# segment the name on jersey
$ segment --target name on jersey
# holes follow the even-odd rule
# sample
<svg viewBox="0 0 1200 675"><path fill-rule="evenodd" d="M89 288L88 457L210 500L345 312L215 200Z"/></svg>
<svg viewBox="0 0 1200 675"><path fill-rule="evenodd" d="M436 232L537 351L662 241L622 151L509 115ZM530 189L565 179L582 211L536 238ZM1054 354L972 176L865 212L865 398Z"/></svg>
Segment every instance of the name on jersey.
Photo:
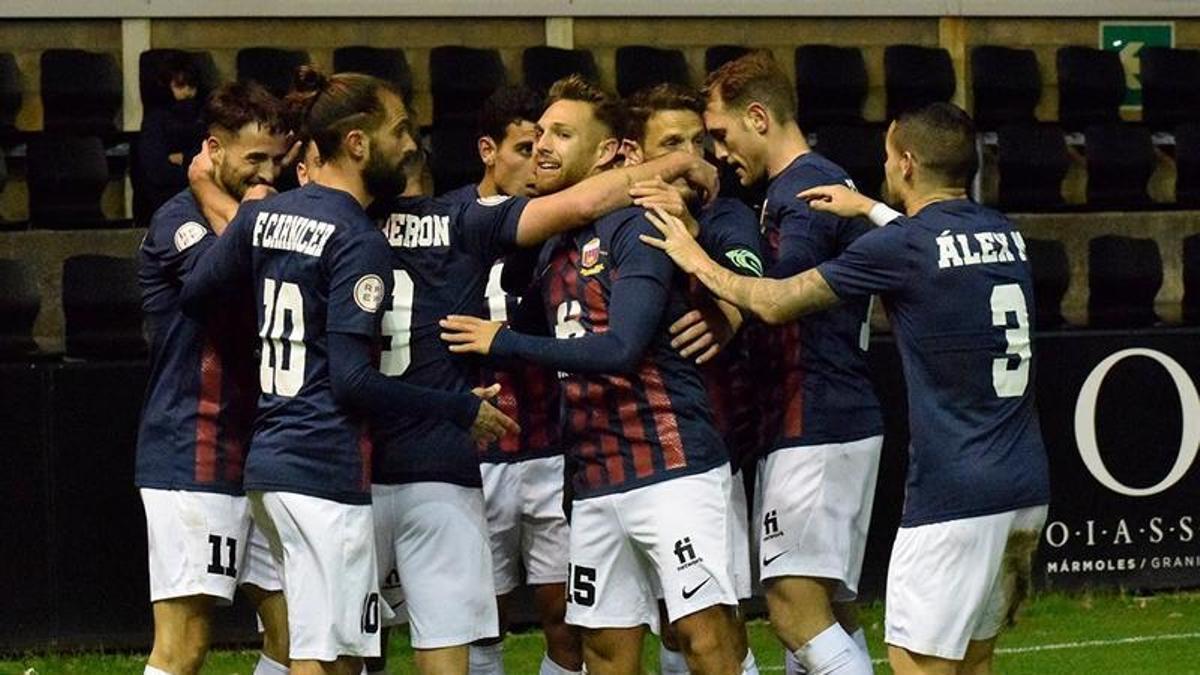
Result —
<svg viewBox="0 0 1200 675"><path fill-rule="evenodd" d="M336 229L333 224L297 215L265 212L259 213L256 219L253 234L252 244L257 247L294 252L316 257L321 257L325 246Z"/></svg>
<svg viewBox="0 0 1200 675"><path fill-rule="evenodd" d="M450 216L436 214L419 216L414 214L392 213L382 225L382 230L392 247L402 248L449 247Z"/></svg>
<svg viewBox="0 0 1200 675"><path fill-rule="evenodd" d="M1027 260L1025 242L1021 234L1015 231L1003 232L978 232L969 234L951 234L948 230L942 232L936 239L939 257L938 264L939 269L983 264L1004 263Z"/></svg>

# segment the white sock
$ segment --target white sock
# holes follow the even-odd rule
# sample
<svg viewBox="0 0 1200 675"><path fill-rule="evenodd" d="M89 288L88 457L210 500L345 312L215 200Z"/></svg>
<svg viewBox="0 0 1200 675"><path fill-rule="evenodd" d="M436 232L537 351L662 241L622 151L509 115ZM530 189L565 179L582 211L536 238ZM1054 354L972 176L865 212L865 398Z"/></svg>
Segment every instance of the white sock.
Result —
<svg viewBox="0 0 1200 675"><path fill-rule="evenodd" d="M752 650L748 649L745 657L742 663L742 675L760 675L758 667Z"/></svg>
<svg viewBox="0 0 1200 675"><path fill-rule="evenodd" d="M800 664L796 657L792 652L785 649L785 675L807 675L808 672L804 666Z"/></svg>
<svg viewBox="0 0 1200 675"><path fill-rule="evenodd" d="M660 645L660 669L661 675L689 675L689 670L684 655L680 652L668 649L665 645Z"/></svg>
<svg viewBox="0 0 1200 675"><path fill-rule="evenodd" d="M146 665L144 669L144 675L172 675L165 671Z"/></svg>
<svg viewBox="0 0 1200 675"><path fill-rule="evenodd" d="M253 675L287 675L289 671L288 667L273 660L264 653L260 653L259 659L253 672Z"/></svg>
<svg viewBox="0 0 1200 675"><path fill-rule="evenodd" d="M548 654L544 654L539 671L539 675L581 675L581 671L572 671L556 663Z"/></svg>
<svg viewBox="0 0 1200 675"><path fill-rule="evenodd" d="M504 675L504 669L502 653L502 642L487 645L478 645L472 644L469 649L469 675Z"/></svg>
<svg viewBox="0 0 1200 675"><path fill-rule="evenodd" d="M861 649L869 658L869 651L864 629L860 627L850 636Z"/></svg>
<svg viewBox="0 0 1200 675"><path fill-rule="evenodd" d="M809 675L871 675L873 671L869 658L839 624L835 623L795 651L797 660L807 668Z"/></svg>

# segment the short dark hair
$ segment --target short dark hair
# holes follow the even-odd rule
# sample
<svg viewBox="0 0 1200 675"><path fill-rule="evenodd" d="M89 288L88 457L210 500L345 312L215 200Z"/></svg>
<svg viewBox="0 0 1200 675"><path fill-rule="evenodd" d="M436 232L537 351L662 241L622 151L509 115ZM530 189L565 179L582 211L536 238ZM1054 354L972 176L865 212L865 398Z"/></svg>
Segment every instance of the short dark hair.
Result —
<svg viewBox="0 0 1200 675"><path fill-rule="evenodd" d="M276 133L286 131L284 108L282 101L255 82L231 82L218 87L208 98L203 111L203 121L211 134L220 129L234 134L249 123L256 123Z"/></svg>
<svg viewBox="0 0 1200 675"><path fill-rule="evenodd" d="M555 82L550 88L547 96L546 108L560 100L578 101L590 104L596 119L615 137L620 136L624 128L624 108L620 100L608 92L577 74L573 74Z"/></svg>
<svg viewBox="0 0 1200 675"><path fill-rule="evenodd" d="M625 138L641 142L645 141L646 124L653 114L660 111L675 110L687 110L703 116L706 104L701 92L691 87L672 83L663 83L640 90L626 100L626 126L623 134Z"/></svg>
<svg viewBox="0 0 1200 675"><path fill-rule="evenodd" d="M323 161L330 161L338 155L345 134L354 128L375 129L384 123L385 108L380 93L388 90L403 102L403 96L394 84L372 76L356 73L340 73L328 76L309 66L300 66L296 72L293 90L285 99L293 128L300 131L301 139L314 142Z"/></svg>
<svg viewBox="0 0 1200 675"><path fill-rule="evenodd" d="M968 186L978 168L975 126L970 116L962 109L952 103L938 102L902 113L896 121L892 138L897 150L910 152L931 176L944 185L959 188Z"/></svg>
<svg viewBox="0 0 1200 675"><path fill-rule="evenodd" d="M168 53L164 58L156 74L156 83L168 91L171 85L176 82L186 86L198 87L200 79L199 69L195 59L192 55L185 52L173 52Z"/></svg>
<svg viewBox="0 0 1200 675"><path fill-rule="evenodd" d="M755 50L723 65L708 75L703 92L709 97L717 96L728 106L744 107L752 102L758 102L765 106L776 119L782 122L794 121L796 116L796 94L790 82L769 51Z"/></svg>
<svg viewBox="0 0 1200 675"><path fill-rule="evenodd" d="M479 120L479 135L492 138L498 145L506 135L508 125L525 121L536 123L543 109L543 100L534 90L524 86L505 86L496 90L483 104Z"/></svg>

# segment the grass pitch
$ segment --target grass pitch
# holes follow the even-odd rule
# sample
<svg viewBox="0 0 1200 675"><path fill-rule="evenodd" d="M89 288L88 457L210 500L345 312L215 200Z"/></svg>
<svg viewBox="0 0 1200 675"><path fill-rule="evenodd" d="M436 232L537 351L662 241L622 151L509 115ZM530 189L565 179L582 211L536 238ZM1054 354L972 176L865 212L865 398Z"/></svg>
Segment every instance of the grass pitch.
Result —
<svg viewBox="0 0 1200 675"><path fill-rule="evenodd" d="M997 674L1048 674L1111 673L1125 675L1200 675L1200 592L1137 597L1110 594L1044 595L1035 598L1022 612L1016 626L1001 636L997 661ZM89 653L73 655L30 655L21 659L0 661L0 675L108 675L141 673L145 654L105 654ZM505 665L509 675L536 674L544 650L540 632L511 635L505 644ZM765 621L759 620L750 623L750 640L762 673L782 673L782 652ZM244 675L252 672L257 652L219 650L210 654L203 672L207 675ZM877 673L891 673L885 662L881 604L865 608L862 615ZM402 631L391 639L389 670L395 674L415 674L406 635ZM644 652L644 672L657 673L657 642L650 638Z"/></svg>

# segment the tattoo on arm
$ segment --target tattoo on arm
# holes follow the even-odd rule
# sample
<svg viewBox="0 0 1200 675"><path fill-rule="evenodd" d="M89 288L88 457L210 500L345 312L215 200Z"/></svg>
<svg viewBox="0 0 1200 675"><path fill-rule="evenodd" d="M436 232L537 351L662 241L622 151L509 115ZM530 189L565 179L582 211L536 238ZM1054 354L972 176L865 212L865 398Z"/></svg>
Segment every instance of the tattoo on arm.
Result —
<svg viewBox="0 0 1200 675"><path fill-rule="evenodd" d="M715 264L708 264L696 275L717 296L760 317L764 321L771 324L785 323L803 315L826 309L838 303L838 298L815 268L785 279L754 278L735 274Z"/></svg>

